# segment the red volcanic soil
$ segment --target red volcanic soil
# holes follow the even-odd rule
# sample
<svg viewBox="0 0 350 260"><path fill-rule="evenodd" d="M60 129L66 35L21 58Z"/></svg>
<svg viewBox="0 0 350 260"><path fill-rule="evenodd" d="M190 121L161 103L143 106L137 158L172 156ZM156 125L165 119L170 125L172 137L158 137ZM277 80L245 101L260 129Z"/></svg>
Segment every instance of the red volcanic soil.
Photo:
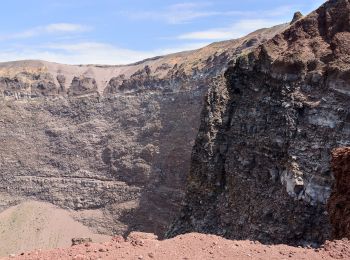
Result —
<svg viewBox="0 0 350 260"><path fill-rule="evenodd" d="M75 260L92 259L165 259L169 260L174 259L196 259L200 260L207 259L237 259L241 260L250 259L270 260L295 259L315 260L322 259L350 259L350 242L345 240L330 242L326 242L324 246L319 249L296 247L292 247L284 245L263 245L258 242L250 241L237 241L227 240L218 236L198 234L196 233L182 235L172 239L160 241L152 234L138 233L131 233L126 241L121 237L116 237L109 242L102 243L98 244L90 243L83 244L64 249L56 249L49 251L44 251L38 250L28 253L23 253L19 255L11 255L8 259L77 259Z"/></svg>

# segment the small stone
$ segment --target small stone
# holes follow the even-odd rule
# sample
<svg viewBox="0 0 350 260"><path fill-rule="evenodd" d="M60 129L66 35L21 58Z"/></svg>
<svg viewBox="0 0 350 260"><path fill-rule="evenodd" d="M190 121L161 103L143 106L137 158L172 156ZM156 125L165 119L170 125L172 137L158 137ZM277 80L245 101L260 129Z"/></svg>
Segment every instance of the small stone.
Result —
<svg viewBox="0 0 350 260"><path fill-rule="evenodd" d="M87 243L92 242L92 239L90 238L72 238L71 243L72 241L72 246L74 246Z"/></svg>

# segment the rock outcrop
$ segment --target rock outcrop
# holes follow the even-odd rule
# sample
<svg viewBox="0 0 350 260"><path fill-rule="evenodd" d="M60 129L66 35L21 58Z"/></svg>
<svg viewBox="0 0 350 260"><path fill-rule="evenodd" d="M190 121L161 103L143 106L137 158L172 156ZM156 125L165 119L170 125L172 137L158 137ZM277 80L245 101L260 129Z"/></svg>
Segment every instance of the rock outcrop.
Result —
<svg viewBox="0 0 350 260"><path fill-rule="evenodd" d="M288 25L281 25L268 29L260 30L240 39L212 44L199 50L159 57L124 66L97 66L91 65L73 66L37 61L8 62L0 64L0 143L0 206L1 210L28 199L47 201L64 208L73 209L75 218L104 234L124 234L134 230L152 232L162 237L169 224L178 211L184 192L185 179L190 167L190 155L198 129L203 97L213 77L225 71L228 63L239 55L257 46L284 29Z"/></svg>
<svg viewBox="0 0 350 260"><path fill-rule="evenodd" d="M265 243L318 244L330 236L330 226L326 210L326 202L330 195L333 179L330 168L330 153L333 148L350 145L350 2L346 0L330 0L306 17L295 22L288 28L250 53L239 58L227 71L224 78L218 78L216 83L212 85L206 98L201 118L201 125L192 154L191 170L188 178L187 191L183 209L180 216L169 231L168 236L193 231L217 234L230 238L259 240Z"/></svg>
<svg viewBox="0 0 350 260"><path fill-rule="evenodd" d="M90 238L72 238L72 246L80 245L82 244L91 243L92 241L92 239Z"/></svg>
<svg viewBox="0 0 350 260"><path fill-rule="evenodd" d="M95 78L85 77L78 78L80 77L74 77L72 81L71 85L68 92L68 95L78 96L83 95L97 93L98 95L97 88L97 84ZM61 86L62 82L62 80L60 83Z"/></svg>
<svg viewBox="0 0 350 260"><path fill-rule="evenodd" d="M350 239L350 148L340 148L334 150L332 154L332 167L335 179L334 189L328 203L328 210L332 227L332 237L335 239L339 239L346 238Z"/></svg>
<svg viewBox="0 0 350 260"><path fill-rule="evenodd" d="M291 24L293 24L299 20L303 18L303 17L302 13L298 11L299 12L295 12L293 16L293 18L291 22Z"/></svg>

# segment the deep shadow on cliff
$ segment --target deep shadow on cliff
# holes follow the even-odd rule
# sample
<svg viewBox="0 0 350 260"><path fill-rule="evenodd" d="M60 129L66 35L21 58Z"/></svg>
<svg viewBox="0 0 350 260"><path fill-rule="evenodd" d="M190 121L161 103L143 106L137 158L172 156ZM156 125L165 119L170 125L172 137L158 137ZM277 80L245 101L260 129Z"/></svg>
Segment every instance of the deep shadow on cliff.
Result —
<svg viewBox="0 0 350 260"><path fill-rule="evenodd" d="M285 243L295 245L318 245L330 237L330 225L325 205L330 195L333 182L333 176L330 169L330 155L333 148L350 145L350 76L350 2L346 0L333 0L327 2L313 13L294 22L290 27L250 53L239 58L227 71L224 78L218 78L209 90L202 112L200 129L192 153L191 169L187 182L185 204L180 215L170 228L168 237L192 231L215 234L234 239L252 239L267 243Z"/></svg>

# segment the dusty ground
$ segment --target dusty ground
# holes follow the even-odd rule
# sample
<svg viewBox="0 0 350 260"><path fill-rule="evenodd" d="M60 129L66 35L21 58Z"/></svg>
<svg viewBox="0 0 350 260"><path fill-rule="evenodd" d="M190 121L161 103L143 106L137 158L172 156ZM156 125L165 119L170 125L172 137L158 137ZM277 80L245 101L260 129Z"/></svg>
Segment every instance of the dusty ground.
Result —
<svg viewBox="0 0 350 260"><path fill-rule="evenodd" d="M57 247L70 247L72 238L88 237L92 238L94 242L100 242L109 241L110 237L93 233L89 228L78 222L73 219L68 210L60 209L48 203L28 201L8 209L0 213L0 256L5 256L14 253L33 250L39 247L43 249L49 249Z"/></svg>
<svg viewBox="0 0 350 260"><path fill-rule="evenodd" d="M49 251L44 251L38 250L28 253L23 253L17 256L13 255L9 256L9 259L81 259L168 259L166 260L175 259L238 259L242 260L249 259L271 260L294 259L302 260L335 259L350 259L350 242L346 240L331 242L327 242L321 249L299 248L281 245L270 246L251 241L235 241L227 240L217 236L199 234L195 233L179 236L173 239L158 241L154 235L143 233L131 233L126 242L122 237L115 237L112 241L99 244L84 244L65 249L56 249Z"/></svg>

